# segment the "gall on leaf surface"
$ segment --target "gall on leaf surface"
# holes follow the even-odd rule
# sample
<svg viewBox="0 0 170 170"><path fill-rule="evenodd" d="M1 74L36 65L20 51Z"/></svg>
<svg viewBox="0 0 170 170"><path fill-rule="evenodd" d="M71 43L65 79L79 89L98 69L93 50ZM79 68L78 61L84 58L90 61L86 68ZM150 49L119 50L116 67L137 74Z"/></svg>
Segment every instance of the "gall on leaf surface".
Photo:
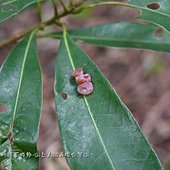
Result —
<svg viewBox="0 0 170 170"><path fill-rule="evenodd" d="M114 170L120 170L124 169L129 170L136 170L140 169L145 170L162 170L162 167L156 154L142 133L137 123L130 112L120 99L119 97L111 85L99 69L86 54L80 49L69 35L65 33L60 45L56 61L55 90L56 104L58 116L58 120L61 133L63 146L65 153L74 153L74 157L66 157L71 170L97 170L101 169ZM78 66L82 66L84 71L92 76L92 81L94 85L94 89L93 93L87 96L79 95L76 90L77 85L71 74ZM62 99L62 94L63 92L67 93L67 99Z"/></svg>

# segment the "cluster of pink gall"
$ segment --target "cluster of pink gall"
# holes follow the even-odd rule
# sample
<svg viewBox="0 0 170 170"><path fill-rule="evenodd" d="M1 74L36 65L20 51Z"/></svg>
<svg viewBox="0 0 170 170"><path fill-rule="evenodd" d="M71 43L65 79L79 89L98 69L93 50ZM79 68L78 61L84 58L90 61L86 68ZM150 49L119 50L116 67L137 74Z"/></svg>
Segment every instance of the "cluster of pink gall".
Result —
<svg viewBox="0 0 170 170"><path fill-rule="evenodd" d="M78 85L77 89L78 93L82 94L83 95L88 95L92 93L93 91L93 84L91 82L91 75L89 74L85 74L83 73L83 69L82 67L78 67L74 72L73 71L71 75L75 78L75 79Z"/></svg>

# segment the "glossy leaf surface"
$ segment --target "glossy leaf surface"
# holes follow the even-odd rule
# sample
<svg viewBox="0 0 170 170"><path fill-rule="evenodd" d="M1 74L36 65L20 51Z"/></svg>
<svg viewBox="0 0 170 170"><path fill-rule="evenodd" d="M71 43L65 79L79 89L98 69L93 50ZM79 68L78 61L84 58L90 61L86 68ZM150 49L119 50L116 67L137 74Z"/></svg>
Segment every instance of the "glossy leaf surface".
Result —
<svg viewBox="0 0 170 170"><path fill-rule="evenodd" d="M147 23L129 22L121 22L119 23L115 23L99 25L86 28L72 30L68 32L74 39L78 40L82 40L88 43L89 43L102 46L121 47L130 48L139 48L160 51L170 52L170 47L169 49L170 43L170 33L155 25ZM50 35L51 37L58 38L62 37L62 33L61 32L59 33L54 33Z"/></svg>
<svg viewBox="0 0 170 170"><path fill-rule="evenodd" d="M10 18L10 17L15 15L25 8L35 3L37 3L37 0L0 0L0 21L6 20L6 19ZM42 1L44 0L39 0Z"/></svg>
<svg viewBox="0 0 170 170"><path fill-rule="evenodd" d="M14 49L13 49L4 63L0 71L0 105L5 104L7 109L6 112L0 112L0 160L1 166L5 168L5 170L38 170L38 158L34 156L37 155L37 146L38 131L39 121L41 110L42 94L41 83L42 85L41 77L41 73L37 55L36 42L33 33L18 43Z"/></svg>
<svg viewBox="0 0 170 170"><path fill-rule="evenodd" d="M63 145L68 162L70 166L71 170L117 170L161 170L162 168L158 159L155 153L144 137L139 128L131 113L122 102L113 88L98 68L87 55L78 47L70 36L65 33L60 46L56 62L56 68L55 93L59 125L60 127ZM77 85L71 75L74 70L82 65L85 73L91 74L92 78L92 82L94 85L94 92L88 96L83 96L77 93Z"/></svg>
<svg viewBox="0 0 170 170"><path fill-rule="evenodd" d="M115 1L111 1L97 0L96 3L92 3L88 5L85 5L85 8L92 8L98 6L104 5L108 5L112 6L119 5L133 8L139 10L138 18L140 18L151 22L161 26L170 31L170 9L170 5L169 0L134 0L130 0L126 3Z"/></svg>
<svg viewBox="0 0 170 170"><path fill-rule="evenodd" d="M129 0L129 4L130 4L136 8L141 10L139 18L147 20L151 22L159 25L165 28L166 30L170 31L170 9L169 11L170 5L169 0L136 0Z"/></svg>

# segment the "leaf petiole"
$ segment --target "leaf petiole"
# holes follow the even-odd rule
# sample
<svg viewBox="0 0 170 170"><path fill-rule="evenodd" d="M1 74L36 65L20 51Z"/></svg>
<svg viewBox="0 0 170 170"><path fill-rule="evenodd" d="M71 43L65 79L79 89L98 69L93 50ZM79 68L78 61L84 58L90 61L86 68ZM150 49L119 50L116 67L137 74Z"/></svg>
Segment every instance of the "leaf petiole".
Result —
<svg viewBox="0 0 170 170"><path fill-rule="evenodd" d="M42 8L40 0L37 0L38 16L39 20L41 23L42 21Z"/></svg>

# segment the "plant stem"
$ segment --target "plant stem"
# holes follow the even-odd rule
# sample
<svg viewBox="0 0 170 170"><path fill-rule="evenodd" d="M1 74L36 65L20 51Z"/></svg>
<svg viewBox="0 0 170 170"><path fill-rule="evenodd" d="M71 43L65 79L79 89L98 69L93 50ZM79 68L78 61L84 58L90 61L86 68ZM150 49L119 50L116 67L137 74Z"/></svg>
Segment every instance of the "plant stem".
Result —
<svg viewBox="0 0 170 170"><path fill-rule="evenodd" d="M51 0L53 7L54 11L54 15L57 16L58 16L57 3L56 4L55 0Z"/></svg>
<svg viewBox="0 0 170 170"><path fill-rule="evenodd" d="M37 0L38 12L39 21L42 22L42 7L40 1L41 0Z"/></svg>
<svg viewBox="0 0 170 170"><path fill-rule="evenodd" d="M16 42L24 36L34 30L36 27L32 27L28 29L20 32L18 34L13 36L13 37L8 38L0 42L0 48L12 43L15 43Z"/></svg>
<svg viewBox="0 0 170 170"><path fill-rule="evenodd" d="M55 12L55 16L49 20L44 22L41 21L41 18L40 19L41 22L38 24L32 27L18 33L12 37L8 38L4 40L0 41L0 48L12 43L14 43L16 42L27 34L31 32L35 29L40 29L44 28L44 27L52 24L56 24L56 21L65 16L69 14L75 14L81 12L83 10L91 8L98 6L105 5L115 5L128 6L134 8L136 7L134 6L126 3L118 2L102 2L88 5L80 7L81 8L72 8L68 10L67 9L65 4L63 0L59 0L63 7L64 11L60 14L58 14L57 8L56 4L54 0L52 0ZM39 17L41 17L41 15L42 11L41 5L39 0L38 1L38 7ZM57 25L60 26L62 25L58 24L59 22L57 22Z"/></svg>
<svg viewBox="0 0 170 170"><path fill-rule="evenodd" d="M68 11L64 1L63 0L59 0L64 10L64 11Z"/></svg>
<svg viewBox="0 0 170 170"><path fill-rule="evenodd" d="M27 34L31 32L35 29L40 29L48 25L50 25L54 23L55 19L56 18L53 18L45 22L40 23L32 27L31 27L26 30L20 32L12 37L6 39L0 42L0 48L9 44L14 43L16 42Z"/></svg>
<svg viewBox="0 0 170 170"><path fill-rule="evenodd" d="M55 16L49 20L44 22L42 22L34 26L29 28L26 30L20 32L15 35L14 36L1 41L0 42L0 48L1 48L9 44L14 43L16 42L27 34L31 32L35 29L38 28L36 29L41 29L45 27L46 26L54 24L58 23L56 24L59 26L61 26L57 20L58 20L63 17L69 14L73 14L74 13L74 9L70 9L69 11L64 11L60 14L57 16Z"/></svg>

